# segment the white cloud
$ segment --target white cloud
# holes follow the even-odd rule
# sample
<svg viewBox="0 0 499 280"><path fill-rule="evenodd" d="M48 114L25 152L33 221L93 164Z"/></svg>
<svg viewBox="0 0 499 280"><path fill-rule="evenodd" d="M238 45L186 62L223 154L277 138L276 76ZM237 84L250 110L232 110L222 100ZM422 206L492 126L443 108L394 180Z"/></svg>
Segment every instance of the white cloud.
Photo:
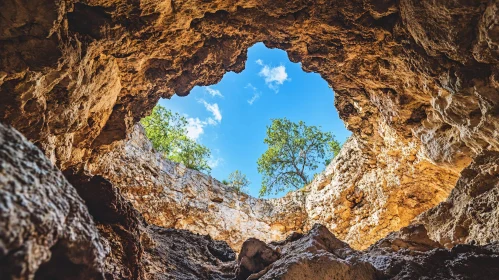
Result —
<svg viewBox="0 0 499 280"><path fill-rule="evenodd" d="M251 99L247 100L247 102L251 105L261 96L257 93L254 93Z"/></svg>
<svg viewBox="0 0 499 280"><path fill-rule="evenodd" d="M217 157L216 158L212 157L208 159L207 163L210 168L212 168L212 169L217 167L224 161L223 158Z"/></svg>
<svg viewBox="0 0 499 280"><path fill-rule="evenodd" d="M222 118L222 116L219 108L217 103L215 103L211 104L202 99L200 99L199 102L203 104L207 110L213 114L214 120L218 121L216 122L221 122Z"/></svg>
<svg viewBox="0 0 499 280"><path fill-rule="evenodd" d="M212 88L208 86L204 88L206 92L212 96L213 97L223 97L223 96L220 91Z"/></svg>
<svg viewBox="0 0 499 280"><path fill-rule="evenodd" d="M197 141L200 136L200 135L204 133L204 126L207 124L198 118L187 118L188 123L187 126L187 136L192 139Z"/></svg>
<svg viewBox="0 0 499 280"><path fill-rule="evenodd" d="M186 115L187 121L187 136L193 140L197 141L204 132L204 128L208 125L212 125L212 126L216 125L221 122L222 116L217 103L211 104L200 98L199 102L203 104L208 111L212 113L213 117L209 117L204 120L200 120L199 118L193 118Z"/></svg>
<svg viewBox="0 0 499 280"><path fill-rule="evenodd" d="M224 163L224 159L221 157L220 156L220 150L216 148L212 150L212 154L210 158L209 158L207 162L211 169L215 168Z"/></svg>
<svg viewBox="0 0 499 280"><path fill-rule="evenodd" d="M257 91L257 88L250 83L249 82L245 88L249 88L253 90L253 91Z"/></svg>
<svg viewBox="0 0 499 280"><path fill-rule="evenodd" d="M216 125L217 123L213 118L209 117L208 119L207 117L206 123L210 125Z"/></svg>
<svg viewBox="0 0 499 280"><path fill-rule="evenodd" d="M261 94L255 86L254 86L250 83L249 82L245 88L247 88L252 89L253 93L253 94L252 98L247 100L248 104L251 105L259 98Z"/></svg>
<svg viewBox="0 0 499 280"><path fill-rule="evenodd" d="M270 88L276 92L277 93L280 85L282 85L285 81L289 81L288 74L287 75L286 70L285 66L281 65L276 67L272 67L263 63L262 59L257 59L256 63L262 66L263 66L259 73L260 76L264 78L265 82L268 86Z"/></svg>

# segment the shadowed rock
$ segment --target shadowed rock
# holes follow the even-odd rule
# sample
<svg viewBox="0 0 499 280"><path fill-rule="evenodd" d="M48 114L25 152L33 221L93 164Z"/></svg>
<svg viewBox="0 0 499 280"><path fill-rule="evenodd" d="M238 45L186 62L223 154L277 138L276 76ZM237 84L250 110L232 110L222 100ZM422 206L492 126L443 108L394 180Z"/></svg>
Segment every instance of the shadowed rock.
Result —
<svg viewBox="0 0 499 280"><path fill-rule="evenodd" d="M39 149L25 139L20 133L9 127L0 123L0 274L2 279L71 279L103 279L103 262L106 252L105 248L99 239L99 233L83 201L78 195L76 191L68 182L60 171L50 163Z"/></svg>
<svg viewBox="0 0 499 280"><path fill-rule="evenodd" d="M66 177L47 160L41 151L13 129L0 124L0 279L147 279L233 279L235 254L226 242L213 240L208 236L199 235L184 231L148 225L142 217L111 183L101 177L82 174L67 170Z"/></svg>
<svg viewBox="0 0 499 280"><path fill-rule="evenodd" d="M304 235L292 235L287 240L266 245L256 240L250 240L244 243L241 253L238 258L238 269L236 275L237 279L339 279L449 279L499 279L499 244L492 244L485 246L461 245L455 247L451 250L442 249L439 244L429 239L423 226L412 226L392 234L378 242L365 251L357 251L352 249L345 243L337 239L324 226L316 224L311 231Z"/></svg>

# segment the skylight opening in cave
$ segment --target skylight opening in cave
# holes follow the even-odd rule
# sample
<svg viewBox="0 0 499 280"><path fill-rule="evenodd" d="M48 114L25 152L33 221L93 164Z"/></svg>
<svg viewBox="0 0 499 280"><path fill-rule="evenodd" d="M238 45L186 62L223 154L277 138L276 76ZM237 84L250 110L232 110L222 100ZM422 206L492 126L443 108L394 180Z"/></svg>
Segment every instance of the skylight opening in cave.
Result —
<svg viewBox="0 0 499 280"><path fill-rule="evenodd" d="M334 93L325 80L317 73L307 73L302 70L300 63L292 63L284 50L266 48L263 43L257 43L248 49L248 57L245 70L238 74L233 72L226 73L218 84L204 87L195 87L187 97L174 96L170 99L160 99L159 105L188 118L188 136L212 150L209 164L212 169L210 175L220 181L228 178L229 174L235 170L240 170L251 181L246 193L257 198L261 186L262 178L257 169L257 160L267 149L267 145L262 142L266 136L266 129L271 123L271 119L286 118L294 122L303 121L308 125L320 126L322 131L331 131L342 145L351 134L345 127L334 105ZM266 198L281 197L289 191L284 191L274 195L266 196ZM325 165L321 163L316 172L324 171Z"/></svg>

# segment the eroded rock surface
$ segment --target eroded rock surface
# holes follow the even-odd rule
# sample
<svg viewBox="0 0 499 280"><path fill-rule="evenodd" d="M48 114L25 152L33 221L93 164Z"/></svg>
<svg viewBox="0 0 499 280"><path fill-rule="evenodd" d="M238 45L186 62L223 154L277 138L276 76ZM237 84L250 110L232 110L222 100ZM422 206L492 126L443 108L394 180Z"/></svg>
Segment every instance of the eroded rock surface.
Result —
<svg viewBox="0 0 499 280"><path fill-rule="evenodd" d="M188 230L201 234L209 234L212 238L228 242L232 248L239 250L243 242L250 237L258 238L266 242L282 239L291 231L301 231L304 227L307 217L304 208L304 193L292 193L281 199L274 199L266 200L254 198L245 194L236 192L210 176L197 171L188 169L182 165L166 160L159 154L154 151L141 126L137 125L127 140L114 148L111 152L102 155L91 160L86 169L94 174L98 174L111 181L146 219L150 223L161 226Z"/></svg>
<svg viewBox="0 0 499 280"><path fill-rule="evenodd" d="M315 225L306 235L293 235L281 242L275 242L267 245L257 240L250 240L244 243L238 261L237 279L343 279L461 279L499 279L499 244L492 244L487 246L459 245L450 250L440 249L437 243L431 241L426 234L424 227L416 227L405 229L405 233L395 233L372 246L367 251L356 251L330 233L325 226ZM400 247L401 244L411 244L411 246Z"/></svg>
<svg viewBox="0 0 499 280"><path fill-rule="evenodd" d="M486 244L495 241L499 241L499 209L498 205L499 199L499 152L484 152L475 158L471 165L462 171L460 178L447 200L418 217L415 223L423 223L427 228L432 239L436 240L448 247L452 247L456 244L475 242L479 244Z"/></svg>
<svg viewBox="0 0 499 280"><path fill-rule="evenodd" d="M160 97L170 98L173 94L186 95L196 85L206 85L218 82L226 71L243 71L248 47L258 42L287 51L291 61L301 62L304 70L318 72L335 90L335 107L355 138L347 156L325 171L324 180L315 182L305 206L310 225L316 222L326 223L333 232L356 248L363 248L390 232L408 224L411 219L444 199L456 181L459 173L481 151L499 151L499 95L497 47L498 41L498 1L442 1L429 3L411 0L395 1L256 1L131 1L127 0L51 1L29 1L12 0L0 3L0 120L17 128L44 151L51 161L63 170L84 164L89 160L106 154L132 131L134 124L151 110ZM286 220L293 223L268 223L272 235L299 227L304 219L300 216ZM154 222L162 225L181 224L186 228L208 227L211 222L194 226L187 216L180 214L177 222L166 218ZM216 208L218 198L203 198L204 204L198 209ZM222 231L212 228L205 232L224 237L235 226L229 225ZM191 178L190 172L171 169L172 176ZM192 194L183 194L176 201L186 201L185 197L202 194L192 189ZM124 183L131 189L148 184ZM151 204L173 212L158 201ZM244 238L236 237L230 244L240 244ZM145 209L140 209L148 219L153 219ZM258 230L242 229L259 235ZM247 217L234 213L242 221ZM151 194L160 189L151 187ZM146 170L143 175L155 174ZM262 224L262 232L269 228Z"/></svg>
<svg viewBox="0 0 499 280"><path fill-rule="evenodd" d="M127 0L51 1L29 1L12 0L1 2L0 33L0 119L14 126L44 150L50 159L63 169L87 160L91 154L126 136L136 122L153 108L160 96L167 98L174 94L185 95L196 85L206 85L218 82L226 71L243 71L247 48L257 42L286 50L292 61L301 62L304 70L318 72L335 89L337 109L350 130L376 154L391 144L383 133L384 127L391 127L401 145L413 145L434 163L447 164L458 171L465 167L474 155L483 150L499 150L497 117L499 96L497 46L498 42L497 1L443 1L427 3L413 0L395 1L256 1L131 1Z"/></svg>
<svg viewBox="0 0 499 280"><path fill-rule="evenodd" d="M5 279L38 279L103 279L103 268L104 258L107 252L99 239L98 231L81 198L57 168L53 166L40 150L26 140L20 133L9 127L0 124L0 278Z"/></svg>
<svg viewBox="0 0 499 280"><path fill-rule="evenodd" d="M344 146L341 152L325 170L307 188L306 192L301 191L293 192L282 198L265 200L255 198L235 192L209 176L166 160L153 150L141 126L137 125L126 141L119 144L110 152L91 159L86 169L94 174L99 174L112 181L144 216L149 223L167 227L186 229L202 234L208 234L215 239L227 241L234 249L239 250L243 241L249 238L257 238L266 242L282 239L290 233L307 231L315 223L324 224L339 238L357 249L364 249L389 233L408 225L417 216L445 199L457 180L457 174L451 169L437 167L418 153L415 142L408 146L396 146L397 142L376 156L370 156L364 152L367 148L353 136Z"/></svg>
<svg viewBox="0 0 499 280"><path fill-rule="evenodd" d="M187 279L233 279L235 253L224 241L215 241L208 236L199 235L183 230L167 229L147 224L140 214L121 194L117 188L100 176L88 176L68 170L65 175L68 179L46 159L42 152L15 130L0 124L0 279Z"/></svg>
<svg viewBox="0 0 499 280"><path fill-rule="evenodd" d="M197 234L184 230L168 229L148 224L142 216L121 193L121 191L101 176L88 176L83 173L73 172L69 169L65 175L78 191L84 200L97 225L102 241L109 249L105 261L105 275L107 279L231 279L233 275L235 254L225 241L214 241L210 236Z"/></svg>
<svg viewBox="0 0 499 280"><path fill-rule="evenodd" d="M59 172L47 162L33 146L8 130L2 134L2 194L2 268L13 278L31 277L54 278L54 263L70 269L60 276L79 271L88 278L100 278L102 264L113 277L155 277L170 272L146 270L143 262L151 261L151 267L166 268L168 260L153 258L163 252L147 253L161 246L162 233L147 225L112 185L102 177L82 174L84 164L107 153L131 132L134 124L152 109L160 97L187 95L194 86L217 83L226 71L243 71L247 47L257 42L286 50L292 61L301 62L304 70L317 72L334 88L336 107L357 142L343 152L351 157L340 158L313 184L305 204L308 222L324 221L331 230L357 247L363 247L362 236L372 242L391 230L407 224L411 218L441 200L454 184L459 172L480 154L471 167L465 170L449 200L422 216L421 221L429 226L429 235L447 246L468 241L489 242L497 238L497 162L495 152L499 151L499 132L498 1L339 0L247 1L131 1L127 0L47 1L6 0L0 3L0 121L15 127L40 148L57 167L76 176L72 180L89 207L101 235L97 240L95 227L81 200ZM344 260L337 250L353 250L344 245L324 246L316 240L334 240L323 233L313 233L301 239L319 243L311 245L289 242L281 248L296 248L279 256L283 266L267 266L269 277L292 277L314 265L308 250L324 252L322 260L341 271L343 277L354 277L356 264L363 267L361 277L370 277L373 267L377 276L387 278L494 279L498 246L457 245L451 250L435 249L420 253L384 247L372 247L365 253L354 252ZM195 272L182 271L181 277L202 277L207 270L225 278L223 261L215 254L195 246L190 249L203 257L179 259L177 263L196 267ZM266 224L272 229L286 230L302 223L304 217L300 213L291 224ZM92 209L101 198L108 212L97 214ZM216 269L204 264L196 265L184 260L216 262ZM172 176L192 178L189 172L171 170ZM418 247L393 236L398 247ZM214 202L195 203L203 210L221 199L214 195ZM295 249L304 266L291 261ZM192 225L187 216L180 214L182 224ZM107 190L108 196L99 197L95 190ZM159 200L146 198L154 205L162 206ZM187 194L178 199L189 206ZM112 257L101 258L109 247ZM147 199L137 190L137 198Z"/></svg>
<svg viewBox="0 0 499 280"><path fill-rule="evenodd" d="M457 180L457 175L453 170L435 166L418 151L416 142L401 146L395 137L390 146L386 146L375 155L364 152L369 149L353 135L344 145L341 152L325 170L307 187L306 206L308 228L316 222L325 225L340 239L357 249L364 249L389 233L408 225L417 216L445 199ZM385 133L390 131L387 127Z"/></svg>

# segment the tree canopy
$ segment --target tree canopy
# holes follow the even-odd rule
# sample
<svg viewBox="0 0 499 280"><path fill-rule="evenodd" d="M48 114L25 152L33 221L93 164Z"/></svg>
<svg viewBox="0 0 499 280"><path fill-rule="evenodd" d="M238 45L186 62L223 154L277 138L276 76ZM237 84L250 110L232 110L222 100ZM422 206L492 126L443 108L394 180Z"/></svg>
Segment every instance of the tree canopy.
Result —
<svg viewBox="0 0 499 280"><path fill-rule="evenodd" d="M263 142L268 145L268 149L258 160L258 170L263 176L262 186L260 192L260 196L277 193L290 188L298 189L308 184L313 177L310 174L319 167L321 163L327 164L330 159L337 155L340 149L340 144L335 140L334 135L330 132L323 132L317 126L308 126L302 121L295 123L284 118L282 119L273 119L271 125L267 127L267 135Z"/></svg>
<svg viewBox="0 0 499 280"><path fill-rule="evenodd" d="M250 182L242 172L238 170L236 170L229 174L228 180L226 180L228 186L232 187L233 188L239 193L243 192L247 192L247 187L249 186Z"/></svg>
<svg viewBox="0 0 499 280"><path fill-rule="evenodd" d="M159 105L157 105L149 116L142 119L141 123L144 127L146 132L146 136L150 139L155 150L162 153L165 157L173 161L184 164L186 167L200 171L205 171L210 172L211 169L208 164L208 160L211 154L210 150L206 147L187 137L187 127L188 121L182 116L177 113L174 113Z"/></svg>

